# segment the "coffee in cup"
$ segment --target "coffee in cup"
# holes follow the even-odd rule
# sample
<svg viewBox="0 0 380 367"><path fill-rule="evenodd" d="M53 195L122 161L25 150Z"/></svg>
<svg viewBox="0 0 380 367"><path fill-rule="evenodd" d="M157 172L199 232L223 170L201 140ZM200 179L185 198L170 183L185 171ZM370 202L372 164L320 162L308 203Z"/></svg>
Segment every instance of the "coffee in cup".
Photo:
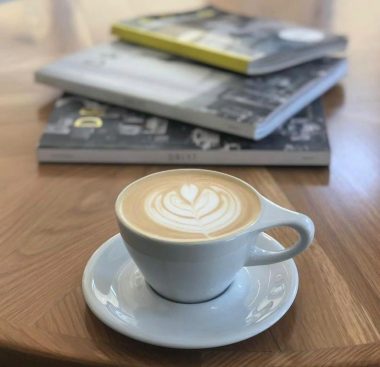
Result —
<svg viewBox="0 0 380 367"><path fill-rule="evenodd" d="M227 175L205 170L172 170L148 176L131 184L120 199L121 213L123 219L130 227L147 236L167 241L179 241L179 243L188 243L210 239L214 240L234 233L243 230L256 221L260 212L260 201L254 190L244 182Z"/></svg>
<svg viewBox="0 0 380 367"><path fill-rule="evenodd" d="M308 216L280 207L268 200L247 183L235 177L220 172L198 169L177 169L152 174L138 180L124 188L117 198L115 208L121 235L129 252L148 284L159 294L171 300L190 303L206 301L217 296L225 291L233 281L236 274L244 266L264 265L286 260L302 252L311 244L314 234L314 225ZM299 240L289 248L274 252L261 249L255 246L256 239L264 230L279 226L290 226L298 232Z"/></svg>

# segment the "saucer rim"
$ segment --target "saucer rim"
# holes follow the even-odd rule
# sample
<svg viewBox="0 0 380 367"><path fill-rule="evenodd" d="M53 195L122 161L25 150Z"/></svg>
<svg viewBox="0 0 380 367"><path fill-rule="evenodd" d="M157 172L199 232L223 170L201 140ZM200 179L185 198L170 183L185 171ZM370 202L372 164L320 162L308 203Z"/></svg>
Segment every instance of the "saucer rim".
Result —
<svg viewBox="0 0 380 367"><path fill-rule="evenodd" d="M247 339L257 335L268 329L280 320L288 311L292 305L298 292L299 284L299 276L297 267L293 258L282 262L287 264L292 285L286 300L282 307L273 314L258 327L257 326L240 333L229 334L214 341L214 340L199 342L167 342L159 337L155 336L151 337L146 336L146 333L139 333L137 328L132 333L114 316L100 303L93 294L91 284L91 278L92 272L99 258L107 248L111 246L117 241L123 241L119 232L108 239L97 248L92 254L86 264L82 278L82 290L86 304L96 317L107 326L123 335L145 343L162 347L166 347L180 349L201 349L219 347L236 343ZM277 240L265 233L261 233L269 240L275 241L281 248L284 248ZM133 261L131 257L126 248L127 256ZM266 267L270 265L260 265Z"/></svg>

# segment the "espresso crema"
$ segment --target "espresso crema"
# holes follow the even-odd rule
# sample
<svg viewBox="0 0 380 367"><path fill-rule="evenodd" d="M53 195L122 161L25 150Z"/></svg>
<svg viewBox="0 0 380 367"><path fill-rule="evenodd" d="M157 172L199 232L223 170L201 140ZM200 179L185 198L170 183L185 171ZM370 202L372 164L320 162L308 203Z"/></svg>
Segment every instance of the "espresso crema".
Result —
<svg viewBox="0 0 380 367"><path fill-rule="evenodd" d="M231 176L212 171L192 169L166 171L147 176L133 183L123 190L117 201L118 213L127 224L138 232L156 238L167 240L183 242L192 242L219 238L237 232L255 222L260 212L260 202L258 196L252 188L244 182Z"/></svg>

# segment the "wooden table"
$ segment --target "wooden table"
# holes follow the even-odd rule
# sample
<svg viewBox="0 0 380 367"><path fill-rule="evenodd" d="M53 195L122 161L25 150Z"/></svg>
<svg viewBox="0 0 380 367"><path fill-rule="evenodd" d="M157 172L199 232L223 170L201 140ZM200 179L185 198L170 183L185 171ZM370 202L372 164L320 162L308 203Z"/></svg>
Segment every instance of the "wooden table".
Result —
<svg viewBox="0 0 380 367"><path fill-rule="evenodd" d="M115 197L122 187L145 174L168 168L163 166L37 165L36 145L58 91L33 83L33 70L63 55L110 38L109 27L112 21L128 16L196 6L200 1L97 0L57 1L30 0L8 2L0 6L0 254L0 365L40 366L49 365L201 366L380 366L380 61L380 2L371 0L310 1L224 1L227 8L249 14L271 15L344 33L350 37L349 58L351 71L340 87L336 87L325 96L332 153L331 169L309 168L217 168L246 180L275 202L309 215L316 223L316 238L311 249L296 259L300 275L300 287L295 303L283 319L262 334L234 345L206 350L175 350L146 345L118 334L101 323L86 307L81 290L81 278L86 261L98 246L117 231L113 210ZM293 233L282 229L274 234L282 241L290 241Z"/></svg>

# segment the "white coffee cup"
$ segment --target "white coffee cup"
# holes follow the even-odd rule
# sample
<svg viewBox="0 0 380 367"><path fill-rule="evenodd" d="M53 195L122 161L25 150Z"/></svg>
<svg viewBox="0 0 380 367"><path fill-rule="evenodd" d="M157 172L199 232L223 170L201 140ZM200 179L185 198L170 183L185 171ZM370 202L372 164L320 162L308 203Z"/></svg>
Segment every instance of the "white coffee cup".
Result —
<svg viewBox="0 0 380 367"><path fill-rule="evenodd" d="M283 261L291 258L303 251L311 244L314 236L314 225L310 218L303 214L288 210L275 204L263 196L251 187L260 201L261 209L257 220L245 229L216 239L208 239L187 243L168 241L144 233L128 223L123 216L121 206L124 191L128 190L128 185L118 196L115 206L117 219L121 235L130 254L140 270L148 284L160 295L174 301L188 303L202 302L213 298L224 292L233 281L235 276L240 269L246 266L264 265ZM281 251L271 252L255 247L256 238L262 231L279 226L287 226L296 230L299 235L298 241L290 247Z"/></svg>

